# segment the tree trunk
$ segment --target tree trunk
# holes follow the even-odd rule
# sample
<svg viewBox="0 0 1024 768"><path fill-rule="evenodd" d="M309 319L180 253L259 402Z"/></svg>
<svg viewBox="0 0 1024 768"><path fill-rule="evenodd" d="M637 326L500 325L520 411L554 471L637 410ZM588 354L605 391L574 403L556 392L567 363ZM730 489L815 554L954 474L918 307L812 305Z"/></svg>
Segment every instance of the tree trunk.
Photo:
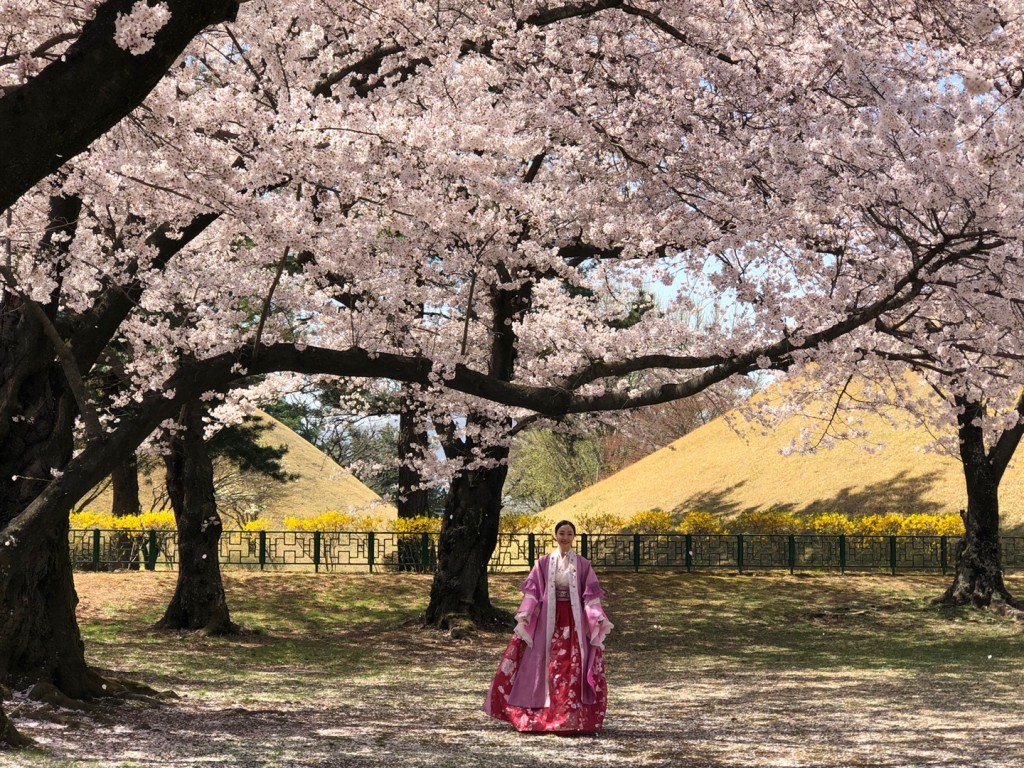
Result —
<svg viewBox="0 0 1024 768"><path fill-rule="evenodd" d="M427 624L441 628L459 629L456 625L466 622L485 627L512 627L513 615L496 608L490 603L487 571L490 558L496 547L509 449L507 445L475 446L472 438L468 437L463 441L448 440L444 450L450 457L456 454L469 463L482 457L490 466L462 470L453 478L446 501L438 548L438 565L425 618ZM532 299L532 283L527 282L509 290L494 288L491 293L491 345L488 373L504 381L512 381L517 353L514 321L529 307ZM515 282L500 264L497 270L499 279L506 284ZM479 417L483 426L493 425L494 421Z"/></svg>
<svg viewBox="0 0 1024 768"><path fill-rule="evenodd" d="M88 671L75 615L77 599L71 574L67 513L50 516L27 530L11 525L70 459L73 447L73 425L77 411L50 346L38 324L22 308L20 299L9 295L4 299L0 325L0 347L6 352L0 367L0 536L0 617L0 682L16 686L51 682L69 696L80 698L99 694L99 678Z"/></svg>
<svg viewBox="0 0 1024 768"><path fill-rule="evenodd" d="M202 404L196 401L183 407L180 421L183 428L171 439L170 454L165 458L167 487L177 525L179 550L179 569L175 593L157 628L201 630L209 634L224 634L238 631L238 627L231 622L219 566L219 544L222 528L215 501L213 479L213 466L204 437L203 410Z"/></svg>
<svg viewBox="0 0 1024 768"><path fill-rule="evenodd" d="M955 573L953 581L940 601L952 605L972 604L979 607L995 607L1001 610L1022 608L1009 592L1003 580L999 531L999 483L1016 443L1009 445L1006 435L1014 436L1009 430L990 453L986 451L982 427L984 405L960 400L961 412L959 423L960 450L968 497L967 510L961 513L965 523L965 534L957 548Z"/></svg>
<svg viewBox="0 0 1024 768"><path fill-rule="evenodd" d="M399 419L398 450L399 465L398 472L398 497L397 501L398 517L409 518L429 515L429 495L427 489L419 487L423 479L419 470L413 463L415 459L420 458L428 445L428 436L417 413L413 408L410 399L403 398Z"/></svg>
<svg viewBox="0 0 1024 768"><path fill-rule="evenodd" d="M486 627L511 626L511 615L494 607L490 602L488 582L488 564L496 546L503 488L508 466L498 465L493 467L464 470L458 473L452 481L446 501L438 548L438 569L433 580L430 601L425 618L427 624L435 627L456 629L463 621ZM503 447L488 450L488 457L497 461L507 457L508 449Z"/></svg>
<svg viewBox="0 0 1024 768"><path fill-rule="evenodd" d="M137 515L141 512L137 453L133 452L126 461L117 465L111 474L112 500L112 513L114 517L123 517ZM113 568L124 568L132 570L140 570L141 534L122 531L115 535Z"/></svg>
<svg viewBox="0 0 1024 768"><path fill-rule="evenodd" d="M40 682L51 683L70 698L86 699L104 695L103 680L86 666L84 648L75 617L77 598L73 584L68 543L68 522L65 516L51 516L46 522L17 530L6 529L0 535L4 540L3 555L0 560L0 615L5 616L0 628L0 680L14 687L27 687ZM13 539L17 546L7 544Z"/></svg>

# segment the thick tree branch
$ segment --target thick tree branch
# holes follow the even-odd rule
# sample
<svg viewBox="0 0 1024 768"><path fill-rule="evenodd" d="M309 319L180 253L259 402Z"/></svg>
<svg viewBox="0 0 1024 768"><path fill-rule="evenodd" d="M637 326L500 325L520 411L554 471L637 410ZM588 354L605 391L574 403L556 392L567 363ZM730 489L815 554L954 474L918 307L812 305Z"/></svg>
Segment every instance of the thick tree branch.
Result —
<svg viewBox="0 0 1024 768"><path fill-rule="evenodd" d="M1016 425L1003 431L996 443L990 451L988 458L998 482L1001 478L1014 454L1024 434L1024 394L1022 394L1016 403L1016 411L1019 419Z"/></svg>
<svg viewBox="0 0 1024 768"><path fill-rule="evenodd" d="M116 15L129 13L135 0L107 0L97 8L95 18L85 24L79 37L63 54L25 85L0 98L0 211L10 207L24 193L78 154L140 104L189 43L204 28L236 17L238 0L165 0L171 14L168 24L156 34L154 48L139 57L119 47L114 40Z"/></svg>
<svg viewBox="0 0 1024 768"><path fill-rule="evenodd" d="M0 274L6 283L9 290L19 296L27 310L41 327L58 357L67 382L77 404L90 439L100 441L104 435L97 413L89 401L86 388L73 353L41 306L22 290L13 271L5 265L0 265Z"/></svg>
<svg viewBox="0 0 1024 768"><path fill-rule="evenodd" d="M274 293L279 283L287 262L289 250L286 246L283 252L262 308L254 338L252 346L252 350L253 360L257 357L266 321L270 314Z"/></svg>

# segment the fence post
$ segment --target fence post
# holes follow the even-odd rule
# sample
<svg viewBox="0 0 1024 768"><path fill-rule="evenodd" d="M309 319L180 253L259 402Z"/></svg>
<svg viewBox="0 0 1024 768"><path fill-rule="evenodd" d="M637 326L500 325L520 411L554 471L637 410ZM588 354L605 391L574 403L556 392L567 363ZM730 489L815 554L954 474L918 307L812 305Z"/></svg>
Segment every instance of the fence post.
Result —
<svg viewBox="0 0 1024 768"><path fill-rule="evenodd" d="M421 569L423 573L429 572L430 562L430 534L427 532L423 532L421 538Z"/></svg>
<svg viewBox="0 0 1024 768"><path fill-rule="evenodd" d="M375 560L375 540L374 531L367 532L367 542L368 564L369 572L372 573L373 571Z"/></svg>
<svg viewBox="0 0 1024 768"><path fill-rule="evenodd" d="M845 534L839 534L839 562L840 574L845 573L847 553L846 546L846 538Z"/></svg>
<svg viewBox="0 0 1024 768"><path fill-rule="evenodd" d="M947 536L940 536L940 557L941 571L944 576L947 572L948 563L947 546Z"/></svg>
<svg viewBox="0 0 1024 768"><path fill-rule="evenodd" d="M692 535L693 534L687 533L685 537L685 560L687 572L691 572L693 564Z"/></svg>
<svg viewBox="0 0 1024 768"><path fill-rule="evenodd" d="M260 570L264 569L266 562L266 531L260 529L259 534L259 554L258 552Z"/></svg>
<svg viewBox="0 0 1024 768"><path fill-rule="evenodd" d="M94 570L99 570L101 542L101 533L100 529L94 529L93 536L93 556L92 558Z"/></svg>
<svg viewBox="0 0 1024 768"><path fill-rule="evenodd" d="M321 560L321 532L317 530L314 531L313 546L313 554L314 572L318 574Z"/></svg>
<svg viewBox="0 0 1024 768"><path fill-rule="evenodd" d="M890 566L892 575L896 575L897 565L897 557L896 536L892 534L889 538L890 560Z"/></svg>
<svg viewBox="0 0 1024 768"><path fill-rule="evenodd" d="M146 560L146 569L154 572L157 558L157 548L156 531L152 529L148 531L148 548Z"/></svg>
<svg viewBox="0 0 1024 768"><path fill-rule="evenodd" d="M635 532L633 536L633 561L635 572L639 572L640 566L640 534Z"/></svg>
<svg viewBox="0 0 1024 768"><path fill-rule="evenodd" d="M737 534L736 538L737 540L737 565L739 573L743 573L744 560L743 549L743 534Z"/></svg>
<svg viewBox="0 0 1024 768"><path fill-rule="evenodd" d="M788 564L791 575L793 575L795 571L796 553L795 538L795 534L789 534L787 548Z"/></svg>
<svg viewBox="0 0 1024 768"><path fill-rule="evenodd" d="M535 534L531 532L528 535L528 555L529 565L532 570L536 559L535 538Z"/></svg>
<svg viewBox="0 0 1024 768"><path fill-rule="evenodd" d="M588 558L588 533L583 533L580 537L581 542L580 549L580 553L583 558Z"/></svg>

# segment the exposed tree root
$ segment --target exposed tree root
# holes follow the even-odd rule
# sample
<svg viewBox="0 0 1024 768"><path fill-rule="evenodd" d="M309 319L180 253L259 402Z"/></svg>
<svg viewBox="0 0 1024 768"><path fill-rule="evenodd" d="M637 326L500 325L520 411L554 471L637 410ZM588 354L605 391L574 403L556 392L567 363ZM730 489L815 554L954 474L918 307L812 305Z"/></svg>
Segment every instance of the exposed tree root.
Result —
<svg viewBox="0 0 1024 768"><path fill-rule="evenodd" d="M156 630L182 632L198 632L206 636L231 636L245 634L245 628L230 620L226 606L221 610L214 611L205 623L199 623L191 616L172 605L168 609L163 618L152 627Z"/></svg>
<svg viewBox="0 0 1024 768"><path fill-rule="evenodd" d="M958 579L951 585L943 595L933 600L933 604L952 607L971 606L992 611L1002 616L1024 623L1024 604L1013 596L1004 586L1000 578L995 585L980 585L968 582L967 584Z"/></svg>
<svg viewBox="0 0 1024 768"><path fill-rule="evenodd" d="M446 614L435 624L424 622L423 626L447 631L452 639L462 639L470 637L478 631L495 632L506 632L515 627L515 620L513 614L508 611L490 606L486 609L467 613L454 612Z"/></svg>
<svg viewBox="0 0 1024 768"><path fill-rule="evenodd" d="M69 696L52 682L42 681L33 686L27 693L26 699L9 711L10 718L24 714L34 720L40 720L74 728L87 724L112 722L106 713L110 708L133 702L149 707L162 706L166 700L179 698L173 691L162 692L139 682L117 677L105 671L88 668L86 677L85 694L82 698ZM0 709L0 747L19 748L33 745L32 740L20 733ZM0 689L0 694L6 694L5 689Z"/></svg>

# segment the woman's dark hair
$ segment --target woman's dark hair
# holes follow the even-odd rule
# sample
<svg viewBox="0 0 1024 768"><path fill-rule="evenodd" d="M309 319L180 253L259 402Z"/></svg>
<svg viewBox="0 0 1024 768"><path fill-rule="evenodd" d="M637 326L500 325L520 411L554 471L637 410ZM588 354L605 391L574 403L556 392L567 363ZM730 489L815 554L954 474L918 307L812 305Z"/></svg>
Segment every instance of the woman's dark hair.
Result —
<svg viewBox="0 0 1024 768"><path fill-rule="evenodd" d="M572 529L574 534L576 533L576 529L574 524L568 520L563 520L558 522L555 526L554 530L556 534L561 527L565 525L569 525Z"/></svg>

